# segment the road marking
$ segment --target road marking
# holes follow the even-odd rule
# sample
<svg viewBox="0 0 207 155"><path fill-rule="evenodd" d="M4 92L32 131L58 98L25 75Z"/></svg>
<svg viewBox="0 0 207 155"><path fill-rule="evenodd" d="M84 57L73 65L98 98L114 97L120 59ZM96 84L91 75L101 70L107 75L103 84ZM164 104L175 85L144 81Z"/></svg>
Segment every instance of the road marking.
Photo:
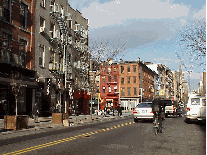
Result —
<svg viewBox="0 0 207 155"><path fill-rule="evenodd" d="M49 142L35 146L16 151L3 154L3 155L18 154L22 154L28 152L29 152L43 148L55 145L66 142L73 140L80 138L78 137L86 136L102 132L111 130L112 129L116 129L116 128L131 124L136 123L134 122L129 122L124 124L123 124L115 126L114 126L110 128L103 129L92 132L79 135L72 137L67 138L55 141Z"/></svg>

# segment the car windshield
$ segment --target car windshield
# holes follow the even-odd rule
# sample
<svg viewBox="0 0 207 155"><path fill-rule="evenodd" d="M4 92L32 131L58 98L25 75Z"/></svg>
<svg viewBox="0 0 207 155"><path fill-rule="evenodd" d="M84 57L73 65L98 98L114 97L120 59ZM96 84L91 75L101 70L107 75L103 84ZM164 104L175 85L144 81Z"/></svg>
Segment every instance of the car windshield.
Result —
<svg viewBox="0 0 207 155"><path fill-rule="evenodd" d="M200 105L200 98L192 98L191 101L192 105Z"/></svg>
<svg viewBox="0 0 207 155"><path fill-rule="evenodd" d="M152 104L148 103L142 103L137 106L139 108L151 108Z"/></svg>

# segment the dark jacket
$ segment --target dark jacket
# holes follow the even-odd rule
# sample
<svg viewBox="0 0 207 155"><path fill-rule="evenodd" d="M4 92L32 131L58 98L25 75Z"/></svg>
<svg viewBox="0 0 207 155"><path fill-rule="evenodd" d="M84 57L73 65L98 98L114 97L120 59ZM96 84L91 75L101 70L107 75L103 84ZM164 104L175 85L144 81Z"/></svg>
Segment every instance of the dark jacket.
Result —
<svg viewBox="0 0 207 155"><path fill-rule="evenodd" d="M122 111L122 108L119 106L118 105L117 110L119 113Z"/></svg>
<svg viewBox="0 0 207 155"><path fill-rule="evenodd" d="M39 108L36 104L33 108L33 113L34 115L38 115L39 113Z"/></svg>
<svg viewBox="0 0 207 155"><path fill-rule="evenodd" d="M160 101L160 99L154 99L152 102L152 111L153 113L158 112L160 113L164 111L164 106L163 102Z"/></svg>

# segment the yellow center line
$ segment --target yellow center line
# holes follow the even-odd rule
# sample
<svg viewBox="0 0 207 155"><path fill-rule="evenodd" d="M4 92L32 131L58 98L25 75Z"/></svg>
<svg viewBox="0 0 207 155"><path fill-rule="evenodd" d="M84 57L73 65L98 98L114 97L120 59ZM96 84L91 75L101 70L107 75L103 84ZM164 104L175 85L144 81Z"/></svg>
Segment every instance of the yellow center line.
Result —
<svg viewBox="0 0 207 155"><path fill-rule="evenodd" d="M72 137L67 138L55 141L49 142L35 146L27 148L20 150L18 150L13 152L2 154L5 155L16 154L20 154L33 151L36 150L47 147L59 144L59 143L63 143L69 141L74 140L80 137L85 136L91 135L94 134L101 132L111 130L109 129L113 129L127 125L135 123L136 122L131 122L123 124L115 126L114 126L110 128L103 129L92 132L79 135Z"/></svg>

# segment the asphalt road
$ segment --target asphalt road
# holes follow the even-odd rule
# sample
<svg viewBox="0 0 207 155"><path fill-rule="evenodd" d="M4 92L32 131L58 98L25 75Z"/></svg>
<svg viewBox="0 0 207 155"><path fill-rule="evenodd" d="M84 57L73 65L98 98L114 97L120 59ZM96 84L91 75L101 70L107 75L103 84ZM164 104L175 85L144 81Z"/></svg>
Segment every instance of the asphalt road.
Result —
<svg viewBox="0 0 207 155"><path fill-rule="evenodd" d="M151 155L149 154L158 155L171 155L175 154L177 155L181 154L200 155L206 155L206 126L193 123L191 124L186 124L184 121L184 117L172 118L167 118L163 123L164 129L163 133L156 135L154 133L152 122L142 122L134 123L132 117L127 117L129 118L115 119L110 121L97 123L92 123L87 126L83 127L76 127L67 131L62 132L58 132L48 133L48 135L33 137L16 141L12 140L15 142L0 147L1 154L5 153L24 154L39 154L37 155L46 154L60 154L77 155L81 154L86 155L106 155L117 154L120 155L141 154Z"/></svg>

